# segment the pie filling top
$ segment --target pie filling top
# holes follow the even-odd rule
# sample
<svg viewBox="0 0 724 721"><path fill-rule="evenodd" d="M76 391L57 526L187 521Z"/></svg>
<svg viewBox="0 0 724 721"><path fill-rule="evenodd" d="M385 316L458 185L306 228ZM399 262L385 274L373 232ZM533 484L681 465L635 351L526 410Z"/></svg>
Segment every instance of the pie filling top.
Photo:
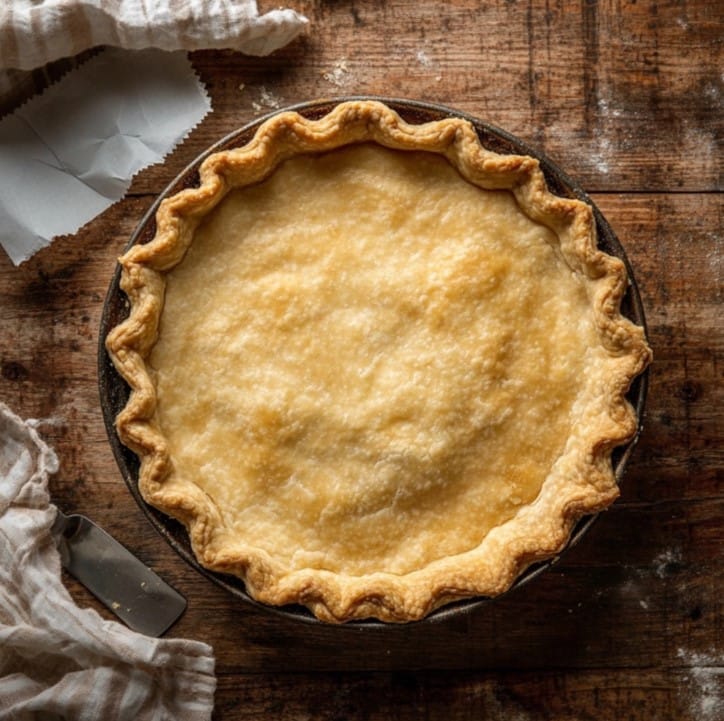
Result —
<svg viewBox="0 0 724 721"><path fill-rule="evenodd" d="M211 568L241 575L253 596L270 603L304 602L321 618L335 621L371 616L396 621L413 619L456 597L505 591L525 565L561 550L577 517L611 503L618 491L610 468L610 450L633 434L636 424L622 394L650 357L642 332L617 313L625 278L621 262L597 251L590 209L582 203L555 198L544 189L536 161L484 152L463 120L442 122L433 134L411 140L394 133L420 134L379 103L347 103L348 133L342 120L305 121L291 112L247 148L211 156L199 190L184 191L160 207L156 240L131 250L124 259L124 284L134 306L130 318L108 337L112 357L135 391L118 424L122 437L142 458L140 486L146 500L187 523L198 559ZM360 132L360 119L382 130Z"/></svg>
<svg viewBox="0 0 724 721"><path fill-rule="evenodd" d="M378 571L402 574L478 546L490 529L510 519L522 505L533 502L569 435L572 406L583 382L584 358L596 352L595 328L585 287L556 250L551 231L523 215L510 191L484 191L463 180L444 158L362 145L319 156L298 156L286 161L266 182L230 192L198 230L184 261L168 277L160 335L149 362L157 372L158 416L176 471L202 488L218 508L223 521L215 545L253 544L296 569L310 567L356 575Z"/></svg>

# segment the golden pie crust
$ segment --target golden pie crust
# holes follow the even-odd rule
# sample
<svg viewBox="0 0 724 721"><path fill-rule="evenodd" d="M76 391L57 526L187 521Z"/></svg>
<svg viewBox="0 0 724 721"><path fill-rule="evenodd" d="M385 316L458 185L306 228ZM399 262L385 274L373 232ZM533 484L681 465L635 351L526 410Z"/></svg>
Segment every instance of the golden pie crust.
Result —
<svg viewBox="0 0 724 721"><path fill-rule="evenodd" d="M140 456L139 488L146 502L186 524L196 558L207 568L241 577L253 598L268 604L305 604L322 620L336 622L373 617L394 623L419 619L445 603L470 596L494 596L506 590L527 566L561 551L579 517L605 508L619 495L610 452L635 434L636 416L624 397L632 380L651 361L643 330L619 314L627 279L623 262L597 250L594 216L586 203L551 195L535 158L494 153L482 147L471 124L458 118L412 126L378 101L344 102L318 121L285 111L264 122L247 146L212 154L200 167L200 187L182 191L160 203L155 238L123 255L121 286L131 300L130 316L107 336L107 349L132 392L116 423L121 440Z"/></svg>

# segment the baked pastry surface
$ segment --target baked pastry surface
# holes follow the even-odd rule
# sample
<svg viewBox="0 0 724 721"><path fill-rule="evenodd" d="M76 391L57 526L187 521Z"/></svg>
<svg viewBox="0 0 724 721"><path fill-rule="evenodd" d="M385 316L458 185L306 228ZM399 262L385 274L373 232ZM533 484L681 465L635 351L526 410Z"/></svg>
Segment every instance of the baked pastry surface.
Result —
<svg viewBox="0 0 724 721"><path fill-rule="evenodd" d="M409 126L383 104L361 101L342 104L318 122L285 112L264 123L248 146L211 155L201 167L201 184L161 203L156 236L149 244L135 246L120 260L132 314L108 336L108 350L133 392L117 423L120 438L141 456L139 487L146 501L187 524L195 554L205 567L242 576L251 595L269 604L303 603L324 621L371 617L389 621L411 621L458 597L501 594L528 564L559 552L579 516L607 507L619 494L610 463L610 450L633 435L637 421L623 394L651 357L642 331L618 313L627 278L622 262L597 250L592 210L582 202L551 196L535 159L485 151L469 123L458 119Z"/></svg>

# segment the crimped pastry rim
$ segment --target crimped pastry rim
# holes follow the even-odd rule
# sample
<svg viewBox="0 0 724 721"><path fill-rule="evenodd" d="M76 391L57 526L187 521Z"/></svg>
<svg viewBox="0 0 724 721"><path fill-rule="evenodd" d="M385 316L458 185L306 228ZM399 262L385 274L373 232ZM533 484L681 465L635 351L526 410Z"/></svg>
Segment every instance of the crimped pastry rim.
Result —
<svg viewBox="0 0 724 721"><path fill-rule="evenodd" d="M140 304L133 297L135 291L133 275L147 272L149 262L169 265L169 257L149 252L148 245L131 249L122 260L126 287L133 302L130 318L108 334L107 348L118 370L135 391L118 421L118 433L124 441L138 452L142 460L139 488L146 501L191 527L191 539L199 559L212 570L227 572L249 563L249 558L208 559L203 556L205 520L197 505L185 499L164 499L158 479L164 472L158 468L158 449L138 435L139 428L148 427L148 410L153 401L148 375L143 368L129 371L128 356L134 352L141 356L150 349L148 337L129 343L123 332L139 317ZM358 584L341 584L322 573L313 573L316 581L304 576L296 589L258 590L252 595L267 603L305 603L324 620L341 621L372 616L388 621L407 621L423 617L442 604L457 597L456 590L440 582L423 581L433 590L414 592L430 598L420 604L419 597L412 604L403 598L407 592L393 579L375 578L373 584L361 589ZM468 588L464 595L496 595L506 590L528 564L554 556L565 544L576 520L582 515L595 512L608 505L618 493L611 473L612 486L585 499L571 497L560 508L558 529L536 548L526 547L502 563L493 582L477 586L472 594ZM555 198L548 193L536 160L518 156L496 156L497 171L518 173L521 166L530 177L519 187L531 189L570 208L572 203L580 207L582 222L595 234L592 209L580 202ZM626 385L646 366L650 356L642 329L633 326L618 313L617 309L625 289L623 265L619 261L606 256L616 268L611 277L616 276L615 289L607 297L607 305L614 308L611 323L635 328L628 336L636 347L637 357ZM380 121L412 133L416 143L421 142L417 126L409 126L387 107L375 101L353 100L339 105L322 120L349 114L359 114L367 121ZM618 411L624 415L625 432L618 433L617 442L627 442L639 427L632 413L621 405ZM260 135L293 120L289 110L275 114L260 125ZM438 122L454 135L467 125L466 121L457 118ZM590 249L593 264L612 265L598 250ZM307 121L297 115L292 122L318 126L321 121ZM161 233L169 216L159 212ZM144 283L156 284L158 280L145 278ZM211 155L227 155L235 151L231 150ZM614 439L610 438L602 444L608 447ZM620 404L624 403L624 390L620 394ZM253 570L247 581L253 583Z"/></svg>

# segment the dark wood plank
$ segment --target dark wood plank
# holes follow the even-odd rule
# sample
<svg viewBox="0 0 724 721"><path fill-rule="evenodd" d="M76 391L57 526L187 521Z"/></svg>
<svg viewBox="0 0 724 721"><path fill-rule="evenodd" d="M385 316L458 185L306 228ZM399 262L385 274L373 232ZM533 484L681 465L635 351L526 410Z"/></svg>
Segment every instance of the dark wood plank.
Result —
<svg viewBox="0 0 724 721"><path fill-rule="evenodd" d="M214 115L202 123L171 161L180 171L199 151L255 117L290 104L321 97L361 94L407 97L448 104L503 127L544 151L590 190L699 191L722 189L723 82L722 77L722 9L709 0L670 2L610 0L567 2L560 0L482 3L475 0L435 3L412 0L366 3L345 0L338 2L299 2L311 21L306 36L268 58L246 58L234 53L194 52L192 59L213 100ZM140 192L155 191L174 175L157 168L144 174L133 187Z"/></svg>
<svg viewBox="0 0 724 721"><path fill-rule="evenodd" d="M219 676L219 694L225 699L218 705L216 718L228 720L285 718L297 720L334 721L345 719L416 721L423 718L430 721L467 721L482 719L489 721L599 721L606 718L627 721L714 721L720 718L723 680L718 668L709 666L706 658L690 658L683 655L680 667L661 671L642 669L616 673L592 671L557 674L538 672L514 674L508 672L484 673L410 673L313 676L305 674L281 677L276 675Z"/></svg>
<svg viewBox="0 0 724 721"><path fill-rule="evenodd" d="M187 595L190 609L170 633L206 640L215 647L219 680L215 719L435 719L548 720L718 721L722 714L722 584L724 412L721 354L722 260L722 8L709 0L477 0L372 2L300 0L293 4L312 20L305 36L268 58L246 58L229 51L191 53L192 61L209 90L215 109L166 161L137 175L128 197L72 237L62 238L18 269L0 256L0 397L23 416L47 419L42 432L59 453L62 468L50 483L54 499L66 509L85 511ZM95 357L99 319L116 258L156 194L207 146L255 117L289 104L314 98L366 93L410 97L451 105L506 128L548 154L590 191L627 249L644 300L655 357L644 433L630 462L619 500L555 566L527 586L461 617L404 627L332 627L289 620L234 598L191 569L155 532L126 489L109 449L99 407ZM17 93L0 99L0 112L78 61L72 59L22 78ZM79 603L100 608L85 590L68 577L68 586Z"/></svg>
<svg viewBox="0 0 724 721"><path fill-rule="evenodd" d="M684 195L678 194L596 194L594 200L612 224L630 257L646 310L650 341L656 357L650 372L649 400L644 431L637 452L632 459L624 490L624 501L650 501L680 497L703 497L722 493L722 451L724 447L724 372L721 362L724 345L721 321L724 283L721 249L722 197L717 194Z"/></svg>
<svg viewBox="0 0 724 721"><path fill-rule="evenodd" d="M721 595L724 571L718 552L724 541L720 520L724 509L724 502L688 504L684 512L671 503L637 509L616 507L601 518L585 538L554 567L530 583L493 602L485 602L470 613L429 623L387 627L364 625L337 627L291 620L232 597L203 578L196 576L131 509L128 520L139 522L136 528L112 526L115 535L189 598L189 610L174 629L174 635L213 639L222 673L263 671L293 672L301 669L320 671L350 671L382 669L490 669L595 668L604 669L677 666L680 648L691 654L710 654L721 645L723 611ZM77 597L89 600L88 594L76 586Z"/></svg>

